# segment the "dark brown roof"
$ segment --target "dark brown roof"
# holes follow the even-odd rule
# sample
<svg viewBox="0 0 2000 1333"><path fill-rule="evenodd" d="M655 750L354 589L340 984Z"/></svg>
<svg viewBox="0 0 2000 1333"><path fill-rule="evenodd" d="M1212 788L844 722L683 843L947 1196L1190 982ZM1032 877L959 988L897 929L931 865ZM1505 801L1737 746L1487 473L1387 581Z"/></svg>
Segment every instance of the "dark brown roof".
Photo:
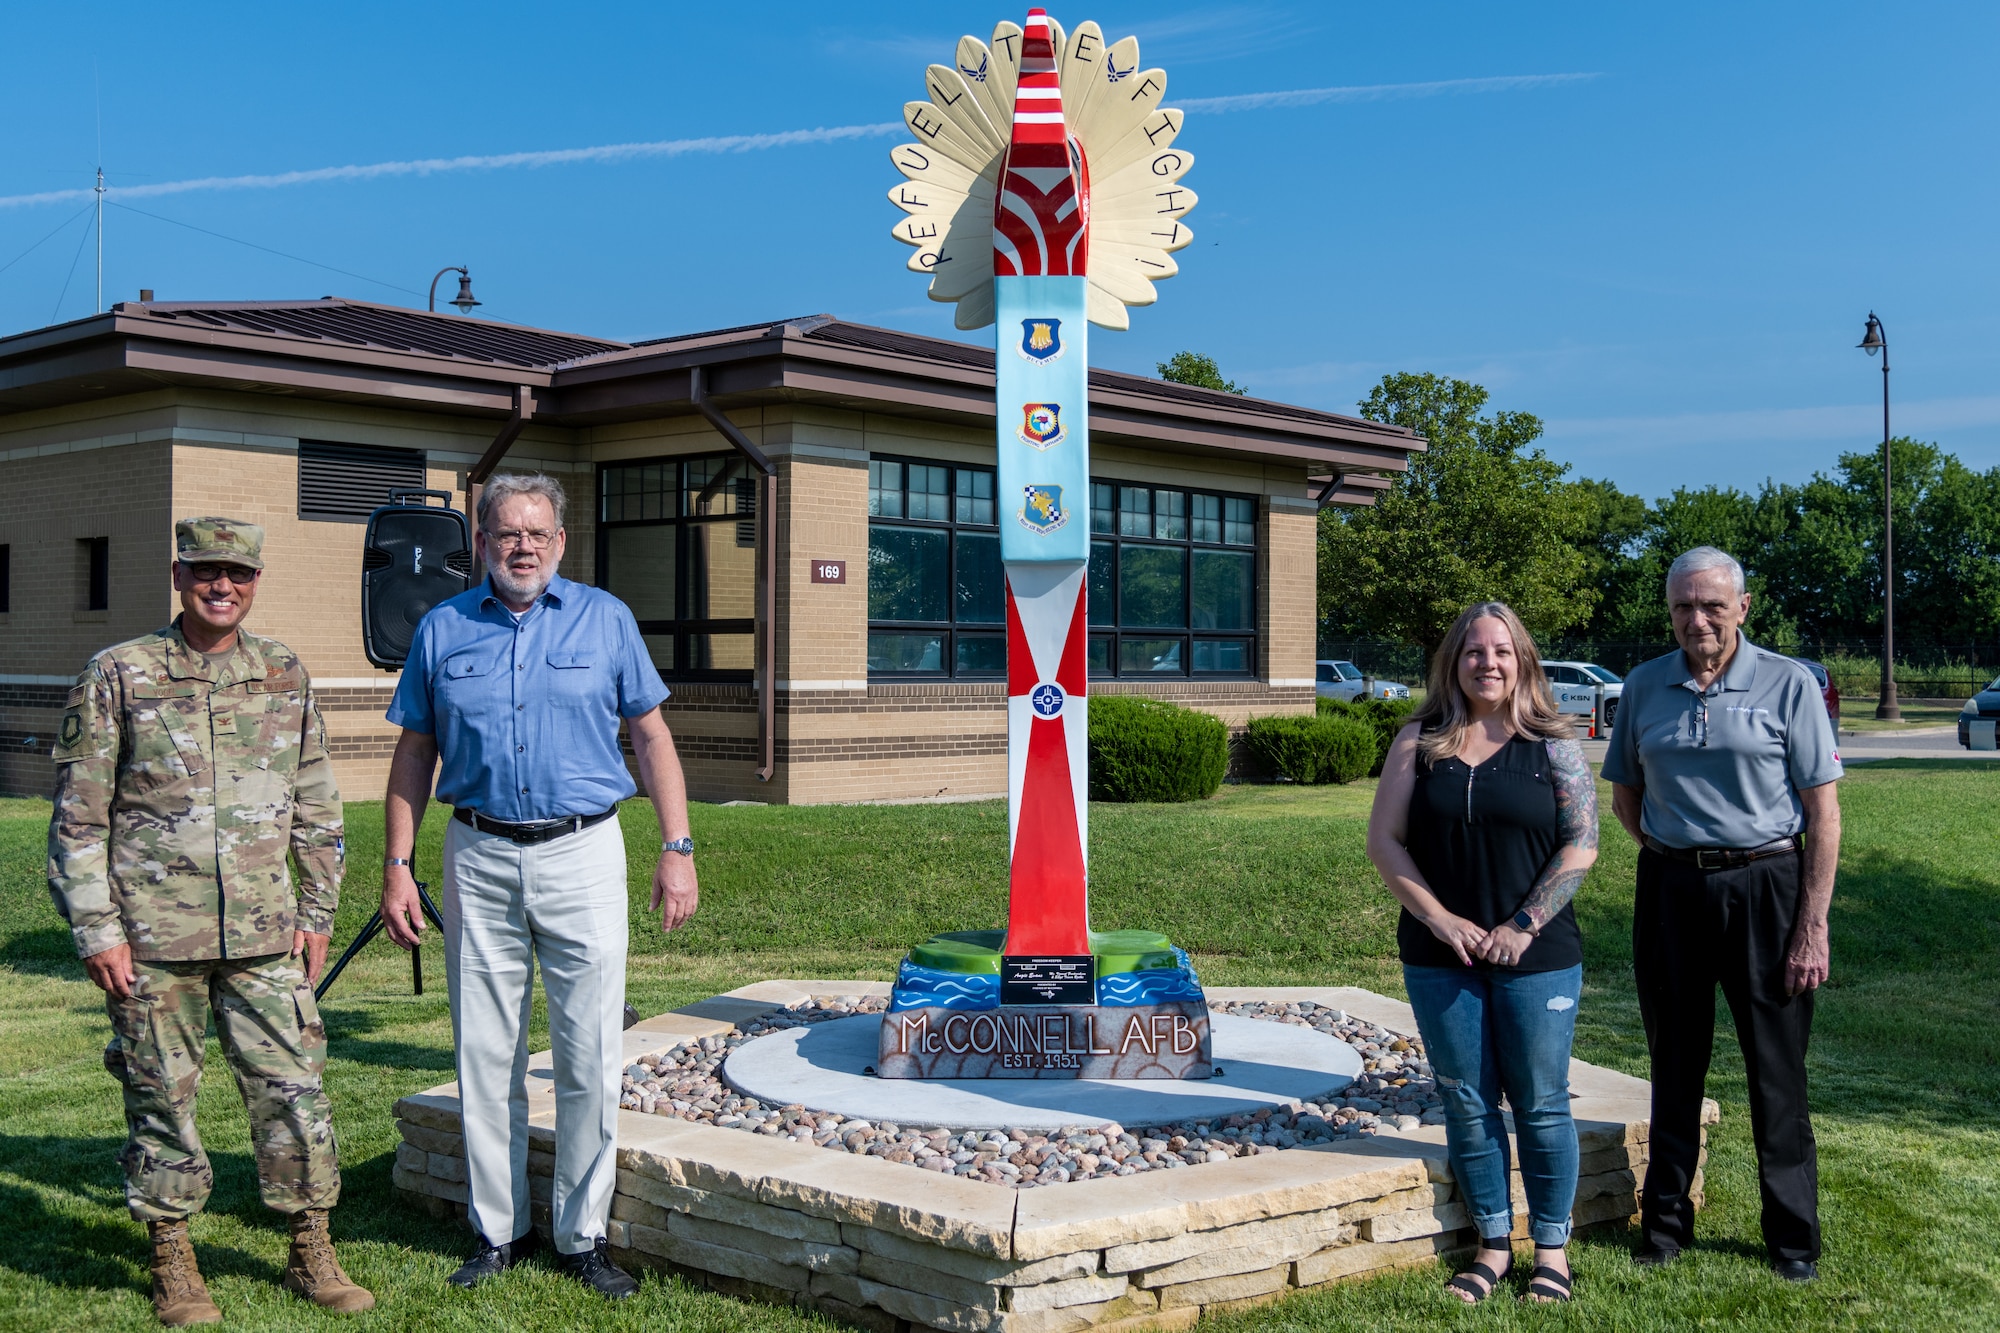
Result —
<svg viewBox="0 0 2000 1333"><path fill-rule="evenodd" d="M251 302L124 303L115 309L196 327L250 332L352 347L434 355L491 365L544 368L626 347L624 343L478 319L332 297L311 301Z"/></svg>

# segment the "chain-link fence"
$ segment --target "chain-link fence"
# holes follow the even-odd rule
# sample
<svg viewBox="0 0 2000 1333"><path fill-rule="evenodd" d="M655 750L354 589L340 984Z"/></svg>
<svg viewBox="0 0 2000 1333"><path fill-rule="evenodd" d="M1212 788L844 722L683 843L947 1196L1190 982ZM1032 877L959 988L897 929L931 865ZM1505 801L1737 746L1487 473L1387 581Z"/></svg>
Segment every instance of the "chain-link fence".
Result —
<svg viewBox="0 0 2000 1333"><path fill-rule="evenodd" d="M1911 643L1898 640L1895 676L1899 696L1963 700L2000 678L2000 643L1971 644ZM1881 672L1881 640L1798 641L1769 647L1824 664L1841 694L1872 697L1878 692ZM1368 675L1419 685L1426 665L1419 647L1380 637L1321 633L1318 658L1351 661ZM1596 663L1623 676L1640 663L1675 650L1673 641L1622 641L1564 638L1541 644L1547 659Z"/></svg>

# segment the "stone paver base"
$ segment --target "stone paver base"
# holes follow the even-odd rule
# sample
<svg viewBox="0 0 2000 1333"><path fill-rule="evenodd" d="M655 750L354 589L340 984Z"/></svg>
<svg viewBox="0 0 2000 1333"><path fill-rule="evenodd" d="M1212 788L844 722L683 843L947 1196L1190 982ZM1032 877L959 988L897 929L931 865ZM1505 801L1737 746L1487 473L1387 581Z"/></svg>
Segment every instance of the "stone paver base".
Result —
<svg viewBox="0 0 2000 1333"><path fill-rule="evenodd" d="M1451 1175L1441 1126L1131 1176L1016 1191L750 1133L623 1110L609 1240L621 1264L669 1269L744 1297L813 1307L855 1325L896 1333L906 1324L969 1333L1075 1333L1087 1329L1186 1328L1202 1313L1468 1251L1475 1238ZM1571 1079L1583 1167L1573 1214L1577 1226L1622 1222L1634 1215L1645 1166L1650 1090L1643 1081L1574 1060ZM467 1194L455 1083L399 1100L395 1186L437 1214L463 1216ZM723 1032L733 1024L808 997L886 993L886 982L762 982L640 1023L625 1034L627 1060L682 1039ZM1316 1000L1403 1034L1416 1032L1409 1006L1356 988L1210 988L1212 1000ZM548 1055L530 1061L530 1185L544 1229L552 1165L554 1109ZM1513 1181L1519 1240L1526 1236L1519 1175Z"/></svg>

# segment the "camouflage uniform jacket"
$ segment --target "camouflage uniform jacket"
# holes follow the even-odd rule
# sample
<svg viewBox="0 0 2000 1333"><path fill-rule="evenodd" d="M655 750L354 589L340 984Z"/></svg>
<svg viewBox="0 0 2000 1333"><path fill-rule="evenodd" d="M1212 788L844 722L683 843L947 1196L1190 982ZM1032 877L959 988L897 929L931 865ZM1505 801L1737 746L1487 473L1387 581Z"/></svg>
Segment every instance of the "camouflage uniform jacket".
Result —
<svg viewBox="0 0 2000 1333"><path fill-rule="evenodd" d="M92 659L70 692L54 752L57 776L47 858L50 892L84 957L127 942L138 959L176 962L244 958L290 951L294 928L330 935L343 867L342 808L310 679L299 660L280 643L239 631L237 647L217 666L187 646L177 621L161 631L105 650ZM295 890L286 861L288 849L295 857L304 883Z"/></svg>

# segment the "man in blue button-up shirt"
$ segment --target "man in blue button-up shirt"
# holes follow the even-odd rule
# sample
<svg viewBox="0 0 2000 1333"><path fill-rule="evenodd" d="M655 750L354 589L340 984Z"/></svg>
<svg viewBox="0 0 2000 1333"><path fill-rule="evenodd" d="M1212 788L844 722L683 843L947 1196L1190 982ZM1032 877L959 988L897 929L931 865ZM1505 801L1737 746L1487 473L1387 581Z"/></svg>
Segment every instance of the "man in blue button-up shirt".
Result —
<svg viewBox="0 0 2000 1333"><path fill-rule="evenodd" d="M610 1298L629 1296L638 1286L605 1255L606 1220L614 1183L628 911L626 859L615 806L636 791L619 746L620 720L629 727L638 768L654 801L664 846L653 876L652 904L670 931L692 916L698 900L683 776L660 706L668 695L628 608L614 596L556 575L566 544L561 486L543 476L500 476L488 483L479 503L478 551L490 570L487 582L435 607L418 627L387 719L402 727L389 778L382 916L392 940L413 948L424 926L409 860L435 773L437 798L454 807L444 849L442 908L471 1212L481 1248L450 1280L468 1288L500 1273L537 1248L527 1178L526 1026L537 959L548 1001L557 1115L551 1227L563 1270Z"/></svg>

